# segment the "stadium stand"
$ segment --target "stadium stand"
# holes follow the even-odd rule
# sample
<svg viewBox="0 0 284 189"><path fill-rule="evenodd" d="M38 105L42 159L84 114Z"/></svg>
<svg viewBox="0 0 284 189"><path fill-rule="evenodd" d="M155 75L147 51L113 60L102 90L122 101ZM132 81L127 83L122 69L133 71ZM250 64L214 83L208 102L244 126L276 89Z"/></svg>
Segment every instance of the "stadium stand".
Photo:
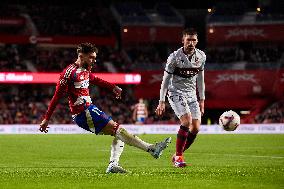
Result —
<svg viewBox="0 0 284 189"><path fill-rule="evenodd" d="M55 89L53 85L41 86L43 85L18 85L12 86L0 85L1 90L0 97L0 109L2 113L0 116L0 124L36 124L41 119L45 112ZM95 104L100 108L110 115L121 124L134 123L132 119L132 111L136 102L131 93L133 93L131 87L125 87L124 89L123 102L116 100L113 96L103 89L93 88L92 91L92 97ZM69 111L68 103L66 99L62 99L54 113L50 122L54 124L67 124L72 123L71 115ZM169 111L161 120L155 114L155 109L158 99L151 99L147 101L149 108L149 118L146 123L176 123L174 113ZM166 109L170 109L169 105Z"/></svg>
<svg viewBox="0 0 284 189"><path fill-rule="evenodd" d="M262 113L258 114L255 118L255 122L258 123L283 123L284 121L284 101L282 100L274 103L265 109Z"/></svg>
<svg viewBox="0 0 284 189"><path fill-rule="evenodd" d="M117 3L94 6L82 5L78 6L72 5L68 6L43 4L11 5L6 9L0 8L0 16L5 19L25 20L15 27L0 24L0 35L15 34L37 34L55 36L107 36L115 35L115 47L104 45L99 46L99 55L94 72L149 72L146 77L151 77L152 71L160 72L163 68L164 64L169 53L180 46L180 40L174 40L170 42L159 42L159 27L167 25L171 28L179 29L185 26L191 26L189 22L185 22L183 15L184 11L180 11L171 3L157 2L146 6L141 2L131 2ZM229 70L245 71L272 70L281 75L280 70L284 67L283 41L257 41L247 38L241 42L227 39L214 44L207 37L202 35L199 37L208 39L205 50L207 57L206 71L210 74L215 71L218 73ZM59 72L65 67L76 59L75 44L49 44L31 41L22 43L10 42L1 42L0 49L0 72L10 71L45 72ZM54 85L11 85L1 84L1 108L0 123L10 124L19 123L37 123L46 109L48 101L51 99ZM247 1L216 3L213 7L213 13L208 13L206 26L206 30L213 26L227 26L249 24L283 23L283 14L280 10L281 6L265 7L258 14ZM251 117L243 119L246 121L259 123L268 122L283 122L283 96L280 91L260 94L264 92L260 85L254 85L251 94L239 102L246 102L256 98L257 106L243 107L238 107L237 110L251 110ZM95 103L104 110L122 123L132 123L130 107L136 102L135 87L123 86L127 96L123 102L117 102L109 95L104 92L99 97L95 89ZM172 111L168 111L162 120L156 117L154 112L158 101L157 98L158 94L157 89L157 95L147 99L149 110L149 117L146 123L176 123L176 119ZM227 106L220 110L220 102L224 103L225 99L217 100L213 99L209 104L203 123L209 118L216 124L219 118L214 111L223 111ZM67 106L67 102L63 102L55 113L52 123L71 123L70 114ZM139 42L124 43L133 28L139 31L141 25L144 29ZM122 32L125 26L134 26L127 32ZM207 94L209 101L214 92L208 90ZM152 34L145 41L141 40L148 33ZM271 98L276 102L273 106L267 99ZM232 11L228 7L236 7ZM219 96L227 96L226 92ZM204 28L196 28L200 31ZM124 112L120 116L119 112ZM273 85L277 85L276 81Z"/></svg>
<svg viewBox="0 0 284 189"><path fill-rule="evenodd" d="M74 36L103 35L109 35L111 31L109 29L105 24L102 17L97 14L102 11L100 7L96 8L82 5L82 6L78 5L70 6L50 5L44 4L40 6L36 5L31 5L27 7L28 13L32 19L35 23L40 33L44 35L70 35ZM50 14L46 14L47 11Z"/></svg>

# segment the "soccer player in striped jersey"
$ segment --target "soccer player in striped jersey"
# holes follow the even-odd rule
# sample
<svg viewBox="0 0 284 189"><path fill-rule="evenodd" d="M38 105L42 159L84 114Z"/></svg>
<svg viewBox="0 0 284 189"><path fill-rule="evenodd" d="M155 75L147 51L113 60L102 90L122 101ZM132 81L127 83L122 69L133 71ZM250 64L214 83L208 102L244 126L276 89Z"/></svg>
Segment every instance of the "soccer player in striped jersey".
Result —
<svg viewBox="0 0 284 189"><path fill-rule="evenodd" d="M146 119L148 116L148 110L146 104L144 102L143 98L140 98L138 103L135 105L133 113L133 119L135 122L135 124L140 124L140 125L145 123Z"/></svg>
<svg viewBox="0 0 284 189"><path fill-rule="evenodd" d="M205 89L204 78L204 67L206 59L205 53L195 47L198 41L198 37L197 32L193 29L186 29L183 31L182 40L183 46L172 53L170 55L167 60L166 66L164 72L163 80L161 84L159 103L155 113L160 116L165 112L165 97L167 92L168 100L177 117L179 118L181 125L177 135L176 146L176 151L172 159L173 165L176 167L184 167L187 165L184 159L183 152L191 146L195 139L197 134L198 134L201 122L201 117L204 112ZM198 98L196 94L198 88Z"/></svg>
<svg viewBox="0 0 284 189"><path fill-rule="evenodd" d="M65 68L61 74L57 84L55 93L49 105L48 109L42 122L41 122L39 130L46 133L48 132L48 122L60 98L67 96L70 108L74 122L80 127L95 134L101 134L115 136L111 145L111 153L110 162L106 170L107 173L124 173L127 171L119 165L119 159L122 153L125 143L143 150L151 154L155 158L159 158L163 151L168 145L171 139L172 138L167 138L163 141L155 144L150 144L131 134L125 129L119 126L119 124L112 120L112 118L106 114L92 103L89 92L89 84L106 88L115 95L117 99L121 98L122 89L115 85L101 79L91 72L92 65L96 62L96 58L98 51L94 45L90 43L83 43L77 46L77 51L78 57L76 61Z"/></svg>

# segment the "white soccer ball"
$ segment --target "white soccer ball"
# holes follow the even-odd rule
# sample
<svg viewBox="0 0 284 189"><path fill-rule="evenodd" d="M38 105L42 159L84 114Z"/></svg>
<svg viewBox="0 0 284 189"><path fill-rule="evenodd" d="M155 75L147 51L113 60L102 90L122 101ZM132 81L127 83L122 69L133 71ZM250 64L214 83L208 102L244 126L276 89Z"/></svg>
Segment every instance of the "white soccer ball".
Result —
<svg viewBox="0 0 284 189"><path fill-rule="evenodd" d="M228 131L232 131L236 130L236 129L240 124L240 116L235 112L231 110L230 111L226 111L220 116L219 120L219 124L224 130Z"/></svg>

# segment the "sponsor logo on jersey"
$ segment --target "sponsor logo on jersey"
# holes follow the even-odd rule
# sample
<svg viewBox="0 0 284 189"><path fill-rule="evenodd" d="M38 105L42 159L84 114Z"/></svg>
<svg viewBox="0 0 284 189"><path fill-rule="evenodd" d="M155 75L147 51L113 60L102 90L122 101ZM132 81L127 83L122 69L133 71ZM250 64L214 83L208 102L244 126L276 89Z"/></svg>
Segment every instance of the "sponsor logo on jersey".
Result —
<svg viewBox="0 0 284 189"><path fill-rule="evenodd" d="M89 79L86 80L75 82L74 83L75 88L88 88L89 86Z"/></svg>

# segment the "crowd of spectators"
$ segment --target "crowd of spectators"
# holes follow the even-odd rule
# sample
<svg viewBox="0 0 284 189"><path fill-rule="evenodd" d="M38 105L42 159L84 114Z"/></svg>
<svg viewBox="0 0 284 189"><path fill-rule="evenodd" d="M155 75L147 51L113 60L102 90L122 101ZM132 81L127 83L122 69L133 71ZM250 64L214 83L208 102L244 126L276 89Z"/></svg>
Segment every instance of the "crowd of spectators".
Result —
<svg viewBox="0 0 284 189"><path fill-rule="evenodd" d="M239 62L243 61L251 63L259 63L276 62L280 60L282 58L283 54L283 47L281 46L273 46L271 47L267 46L251 48L243 48L235 46L235 47L217 47L208 48L206 51L207 58L207 62L212 63L230 63Z"/></svg>
<svg viewBox="0 0 284 189"><path fill-rule="evenodd" d="M28 13L32 19L35 23L38 29L40 34L45 35L61 35L82 36L99 35L101 36L110 34L110 30L104 21L102 15L99 15L103 13L103 7L97 7L89 6L82 4L71 4L67 6L65 5L52 5L43 3L45 4L40 5L36 4L31 4L26 7Z"/></svg>
<svg viewBox="0 0 284 189"><path fill-rule="evenodd" d="M38 85L0 85L1 92L0 95L0 124L39 124L43 117L46 111L55 89L55 86L51 85L46 86ZM137 102L133 95L133 90L131 86L122 86L123 92L122 100L115 99L113 94L104 89L93 87L91 89L91 96L93 103L120 124L134 124L135 121L132 118L134 107ZM145 101L148 108L149 115L146 120L146 124L178 124L178 120L168 103L166 103L166 113L161 117L156 117L155 110L159 99L146 99ZM282 100L274 103L266 109L260 114L255 117L255 123L284 123L284 101ZM50 121L51 124L69 124L73 123L67 100L66 98L62 98L55 111Z"/></svg>
<svg viewBox="0 0 284 189"><path fill-rule="evenodd" d="M63 70L66 66L76 61L77 57L76 46L72 47L51 48L49 47L39 47L35 45L22 45L10 44L8 45L0 46L0 64L1 68L0 71L13 71L48 72L59 72ZM98 47L99 51L96 64L94 65L93 72L109 72L105 63L111 63L115 69L114 71L120 72L129 71L130 67L124 64L120 51L106 47Z"/></svg>
<svg viewBox="0 0 284 189"><path fill-rule="evenodd" d="M57 72L61 71L69 64L75 61L77 57L76 46L70 47L39 47L39 46L30 44L26 45L13 44L9 45L0 46L0 61L1 71L10 71L53 72ZM136 46L129 47L119 50L113 48L101 46L98 47L99 51L96 64L95 63L93 71L98 72L137 72L135 71L162 69L161 68L171 50L166 49L160 45L146 45L142 47ZM114 70L108 70L107 64L112 66ZM31 65L28 68L27 64Z"/></svg>
<svg viewBox="0 0 284 189"><path fill-rule="evenodd" d="M29 4L7 8L6 6L0 7L0 16L13 17L20 17L22 13L29 15L34 23L38 31L41 35L100 36L110 35L112 31L106 19L111 19L106 15L109 10L106 10L102 7L96 7L84 5L74 5L66 6L62 5L34 4ZM77 56L75 47L44 47L33 44L20 45L12 44L5 45L0 44L0 72L9 71L60 72L69 64L75 61ZM55 87L44 85L0 85L0 108L1 112L0 117L0 124L38 124L42 118L52 97ZM99 47L99 53L93 72L135 72L139 71L161 69L169 54L183 44L144 44L125 47L119 50L107 47ZM214 63L221 63L221 64L238 62L259 63L277 62L284 58L283 53L283 47L276 45L271 46L263 44L257 45L240 44L240 46L220 47L210 47L204 50L207 56L207 64ZM133 95L131 87L125 89L127 97L124 97L122 101L118 101L106 91L94 88L92 97L96 105L120 123L133 123L132 116L133 106L136 102ZM284 122L284 102L282 101L274 104L254 119L258 123L265 123ZM148 99L147 101L149 112L149 116L145 123L177 123L177 119L167 102L167 107L166 115L159 119L155 114L155 109L159 99ZM67 100L63 100L57 107L51 120L53 124L62 123L72 123L71 115L69 111ZM144 17L145 13L140 11L140 4L138 10L133 12L138 4L134 3L134 8L131 10L126 10L130 7L119 7L122 9L121 13L126 15L127 20L131 16ZM167 6L159 7L156 8L165 17L170 17L175 13L168 11ZM224 3L223 9L215 9L223 15L231 14ZM9 33L7 28L0 28L0 32ZM213 19L228 19L228 17L220 16ZM13 33L24 28L12 28ZM233 14L243 15L243 12L238 11ZM240 10L245 10L240 6Z"/></svg>
<svg viewBox="0 0 284 189"><path fill-rule="evenodd" d="M0 46L0 63L1 71L27 71L27 67L26 66L23 62L23 60L21 56L21 48L17 48L19 47L16 45L7 45L3 46Z"/></svg>
<svg viewBox="0 0 284 189"><path fill-rule="evenodd" d="M12 86L0 85L1 90L0 97L0 108L1 112L0 117L0 124L38 124L42 119L46 111L53 94L55 86L29 85L14 85ZM95 105L109 115L120 124L131 124L135 122L132 119L132 114L136 101L133 96L131 87L125 87L122 100L116 100L112 94L105 90L94 87L91 91L91 96ZM178 123L173 113L167 104L167 111L163 118L160 118L155 115L155 109L158 103L158 99L147 100L149 112L149 116L147 119L146 123ZM68 124L72 123L71 114L69 110L68 102L66 98L62 98L55 111L50 121L51 124Z"/></svg>
<svg viewBox="0 0 284 189"><path fill-rule="evenodd" d="M75 61L77 57L76 46L64 47L44 47L31 44L26 45L14 44L7 44L9 45L0 46L0 61L1 71L15 71L48 72L60 72L69 64ZM148 44L150 45L133 45L120 49L103 46L99 46L99 51L96 63L93 70L95 72L136 72L143 71L162 70L169 54L180 47L177 45ZM281 60L284 60L283 47L279 46L263 46L244 50L243 48L233 47L218 47L205 49L207 57L207 68L210 69L215 65L226 66L229 70L233 64L244 63L248 69L248 67L268 67L273 66L273 68L281 63Z"/></svg>
<svg viewBox="0 0 284 189"><path fill-rule="evenodd" d="M24 31L25 27L25 21L24 16L23 18L21 14L22 12L21 7L16 6L12 5L5 5L3 6L1 1L0 12L0 21L1 19L0 28L0 34L20 34ZM13 20L17 20L18 22L18 24L10 24L14 22L7 22L3 21L6 19ZM21 21L23 22L20 22Z"/></svg>
<svg viewBox="0 0 284 189"><path fill-rule="evenodd" d="M282 100L277 102L276 102L263 111L263 112L255 117L255 122L258 123L284 123L284 101Z"/></svg>

